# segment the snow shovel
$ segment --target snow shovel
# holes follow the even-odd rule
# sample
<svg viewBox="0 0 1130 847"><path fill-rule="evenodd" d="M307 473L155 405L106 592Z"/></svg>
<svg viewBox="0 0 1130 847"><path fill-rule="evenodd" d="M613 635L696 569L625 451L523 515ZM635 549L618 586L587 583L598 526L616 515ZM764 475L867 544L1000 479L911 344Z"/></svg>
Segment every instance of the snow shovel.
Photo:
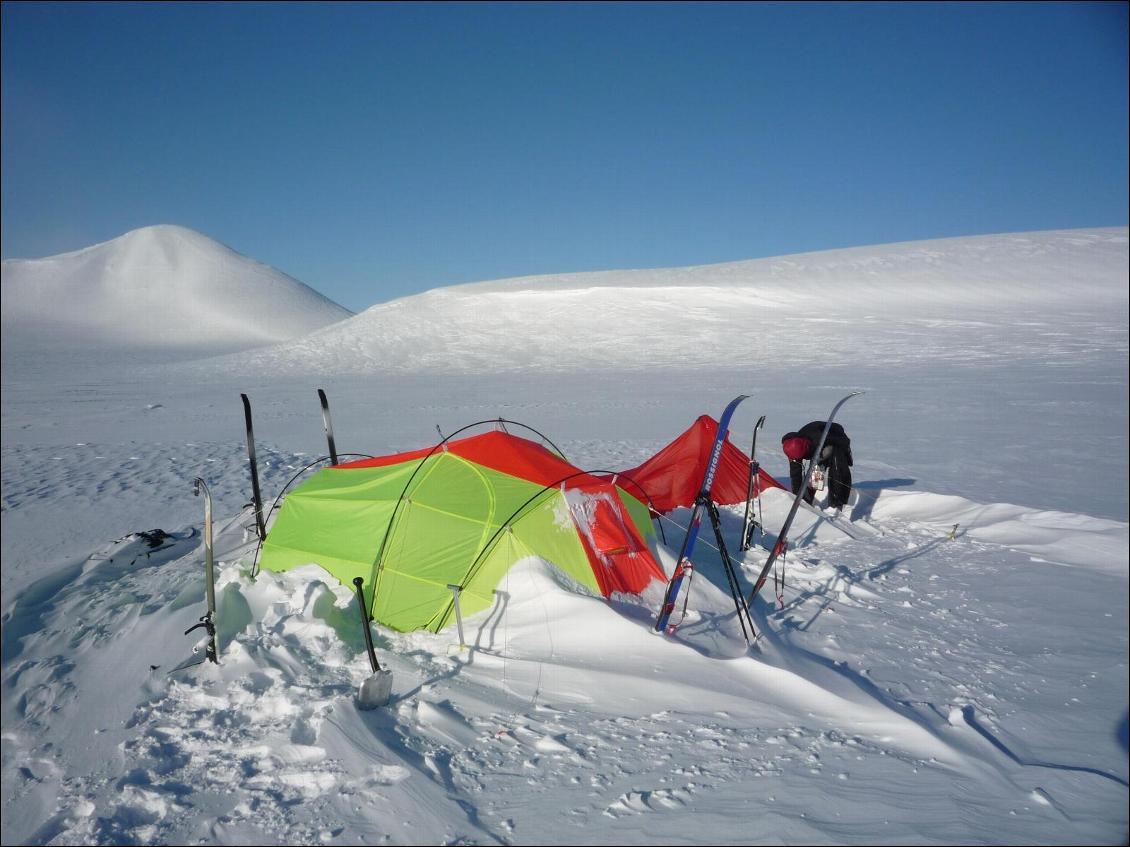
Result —
<svg viewBox="0 0 1130 847"><path fill-rule="evenodd" d="M363 681L360 687L358 697L358 706L364 710L373 709L387 704L390 698L393 678L391 670L381 668L377 660L373 643L368 613L363 594L363 579L356 576L353 580L356 590L360 608L368 657L373 674Z"/></svg>

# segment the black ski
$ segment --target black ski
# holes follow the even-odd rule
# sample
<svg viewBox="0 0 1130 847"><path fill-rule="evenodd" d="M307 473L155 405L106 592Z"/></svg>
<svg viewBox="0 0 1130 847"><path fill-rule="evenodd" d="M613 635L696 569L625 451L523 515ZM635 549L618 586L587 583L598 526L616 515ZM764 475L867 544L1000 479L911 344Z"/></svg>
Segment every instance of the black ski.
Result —
<svg viewBox="0 0 1130 847"><path fill-rule="evenodd" d="M751 545L750 538L751 530L758 528L759 524L754 517L753 512L754 486L757 485L757 497L760 498L759 464L756 459L756 446L758 430L764 425L766 416L762 415L758 420L754 428L750 455L749 478L745 513L743 523L740 549L744 551L749 549Z"/></svg>
<svg viewBox="0 0 1130 847"><path fill-rule="evenodd" d="M338 461L331 418L329 408L328 399L323 389L319 388L317 390L322 412L325 433L327 438L329 454L332 465L337 465Z"/></svg>
<svg viewBox="0 0 1130 847"><path fill-rule="evenodd" d="M848 394L836 403L827 419L819 441L802 479L802 483L794 498L793 504L778 535L776 543L760 573L748 598L748 605L752 606L755 598L764 584L768 573L778 558L785 554L787 547L787 535L810 484L832 422L842 405L850 399L863 393L861 390Z"/></svg>
<svg viewBox="0 0 1130 847"><path fill-rule="evenodd" d="M248 395L240 393L244 409L246 434L255 516L258 536L262 541L266 535L260 489L253 430L251 408Z"/></svg>

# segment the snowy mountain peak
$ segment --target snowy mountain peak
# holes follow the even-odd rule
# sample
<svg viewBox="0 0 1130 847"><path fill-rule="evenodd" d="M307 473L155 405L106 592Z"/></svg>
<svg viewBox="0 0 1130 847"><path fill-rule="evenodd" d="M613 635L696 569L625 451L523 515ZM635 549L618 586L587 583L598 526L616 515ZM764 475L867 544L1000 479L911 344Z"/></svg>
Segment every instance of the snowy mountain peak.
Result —
<svg viewBox="0 0 1130 847"><path fill-rule="evenodd" d="M35 260L4 260L2 270L2 317L5 349L79 348L114 349L147 348L180 349L223 352L292 339L349 316L348 311L287 274L247 257L190 228L174 225L157 225L134 230L112 240L72 252Z"/></svg>

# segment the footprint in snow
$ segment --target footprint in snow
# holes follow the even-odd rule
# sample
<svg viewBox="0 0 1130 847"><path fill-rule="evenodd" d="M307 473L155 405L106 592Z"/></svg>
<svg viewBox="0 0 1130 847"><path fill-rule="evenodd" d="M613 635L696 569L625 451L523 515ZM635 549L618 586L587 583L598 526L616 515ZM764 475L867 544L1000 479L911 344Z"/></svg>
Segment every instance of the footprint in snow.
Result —
<svg viewBox="0 0 1130 847"><path fill-rule="evenodd" d="M603 814L615 818L633 814L640 814L651 811L659 811L676 809L686 806L691 798L691 793L685 789L659 789L652 791L633 791L621 794L617 800L611 804L604 810Z"/></svg>

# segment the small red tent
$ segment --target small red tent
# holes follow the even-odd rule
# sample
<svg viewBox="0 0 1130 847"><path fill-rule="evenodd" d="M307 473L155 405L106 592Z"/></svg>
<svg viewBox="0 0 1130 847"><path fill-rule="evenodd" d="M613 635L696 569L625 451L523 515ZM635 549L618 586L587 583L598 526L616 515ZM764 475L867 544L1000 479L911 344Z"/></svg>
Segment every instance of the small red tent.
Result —
<svg viewBox="0 0 1130 847"><path fill-rule="evenodd" d="M637 486L645 492L653 508L664 514L678 507L693 505L703 481L711 449L718 430L718 421L704 414L676 439L638 467L623 472L620 476L630 481L629 491ZM749 477L749 457L726 438L712 489L712 498L716 503L725 505L745 502ZM761 469L754 491L785 487Z"/></svg>

